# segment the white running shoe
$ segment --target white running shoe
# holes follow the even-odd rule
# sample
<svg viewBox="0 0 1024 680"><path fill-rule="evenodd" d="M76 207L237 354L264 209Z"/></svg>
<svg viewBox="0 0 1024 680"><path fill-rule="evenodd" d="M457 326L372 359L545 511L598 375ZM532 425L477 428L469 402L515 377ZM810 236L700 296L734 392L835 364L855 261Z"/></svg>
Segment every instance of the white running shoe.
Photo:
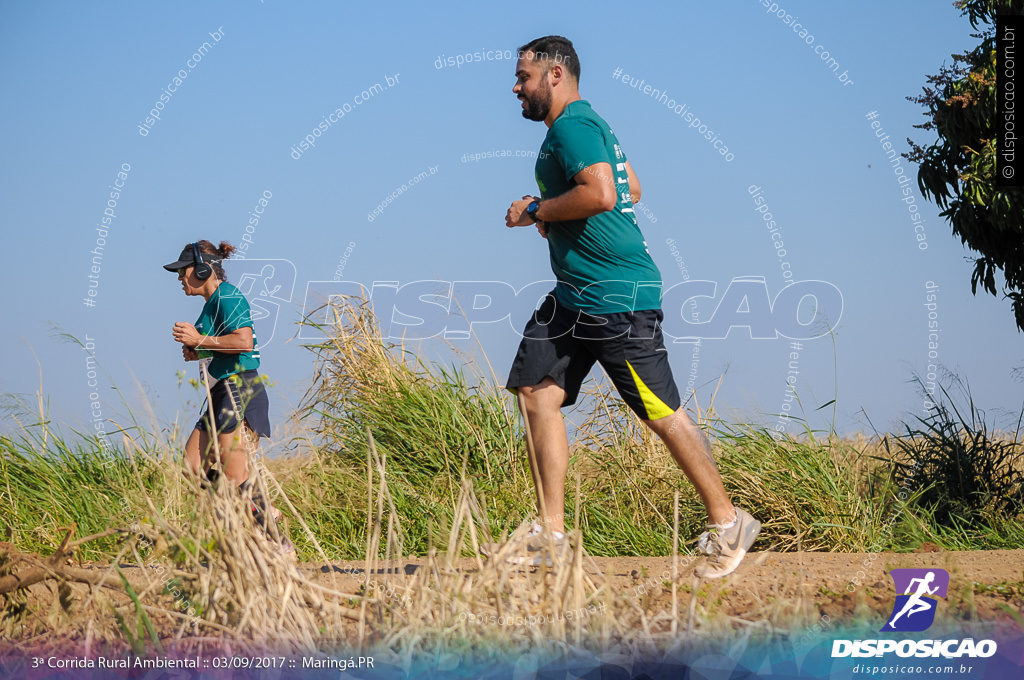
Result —
<svg viewBox="0 0 1024 680"><path fill-rule="evenodd" d="M542 526L535 522L526 536L526 549L528 554L524 557L512 558L512 563L533 566L553 566L550 550L552 546L557 553L564 558L566 554L569 543L564 533L552 530L550 544Z"/></svg>
<svg viewBox="0 0 1024 680"><path fill-rule="evenodd" d="M695 569L695 574L699 577L709 579L722 578L732 573L737 569L748 550L755 540L761 529L761 523L742 509L736 508L736 521L726 529L716 525L708 525L710 531L702 533L698 541L698 548L708 556L707 561Z"/></svg>
<svg viewBox="0 0 1024 680"><path fill-rule="evenodd" d="M550 553L548 538L544 533L543 527L535 521L527 533L517 540L512 540L504 544L483 544L480 551L489 556L496 556L505 546L518 544L517 554L513 554L506 558L509 564L529 566L540 566L545 564L549 567L553 564ZM569 545L569 541L563 532L551 531L551 541L555 550L562 556L566 555Z"/></svg>

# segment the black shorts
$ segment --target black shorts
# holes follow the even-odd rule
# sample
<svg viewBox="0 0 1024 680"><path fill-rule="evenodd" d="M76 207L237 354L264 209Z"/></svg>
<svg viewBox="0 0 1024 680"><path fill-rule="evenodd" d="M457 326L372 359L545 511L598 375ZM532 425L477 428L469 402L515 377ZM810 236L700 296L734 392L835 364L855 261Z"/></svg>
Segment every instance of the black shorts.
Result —
<svg viewBox="0 0 1024 680"><path fill-rule="evenodd" d="M549 376L567 393L563 406L575 404L581 386L596 361L605 369L625 403L642 419L655 420L671 414L680 407L680 398L671 371L660 325L664 315L660 309L596 315L566 308L555 301L552 292L527 324L506 384L511 392L520 387L537 385Z"/></svg>
<svg viewBox="0 0 1024 680"><path fill-rule="evenodd" d="M269 420L269 401L263 381L257 370L250 370L219 380L211 389L215 422L219 434L235 432L244 419L249 428L260 437L271 437L271 428ZM195 426L201 431L209 432L209 403Z"/></svg>

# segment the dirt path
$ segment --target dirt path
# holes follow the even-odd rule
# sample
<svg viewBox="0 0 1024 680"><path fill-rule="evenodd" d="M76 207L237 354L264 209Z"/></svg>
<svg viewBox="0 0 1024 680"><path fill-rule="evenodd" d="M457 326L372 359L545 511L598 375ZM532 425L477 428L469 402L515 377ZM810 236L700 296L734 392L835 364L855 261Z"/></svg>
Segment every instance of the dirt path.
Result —
<svg viewBox="0 0 1024 680"><path fill-rule="evenodd" d="M727 630L757 626L810 642L825 630L859 621L881 620L891 611L896 589L887 571L898 568L942 568L951 574L947 596L939 601L937 620L1014 623L1013 614L1024 615L1024 550L900 554L782 553L766 552L751 554L736 573L721 581L700 582L692 575L696 560L680 559L676 606L683 622L692 611L700 627ZM105 630L109 640L122 639L106 605L85 610L78 608L97 590L77 583L62 598L72 604L63 612L55 585L44 582L30 587L26 603L31 613L19 631L9 627L4 637L20 645L27 642L69 644ZM602 593L626 604L641 619L650 622L650 632L667 633L673 604L671 585L673 559L665 557L588 558L583 565L597 583L608 583ZM425 567L424 558L404 559L393 565L390 572L405 575L395 579L382 568L367 576L363 561L299 564L299 569L309 578L344 593L361 593L366 585L384 588L388 582L410 583L412 576ZM178 620L154 615L161 639L182 633ZM169 607L173 601L151 585L142 597L145 604ZM153 577L126 563L122 569L129 580L145 583ZM100 600L107 599L130 612L129 599L101 588ZM479 569L476 559L462 559L456 564L458 572L468 577ZM510 578L533 569L518 566L508 573ZM109 565L93 564L84 567L99 572Z"/></svg>
<svg viewBox="0 0 1024 680"><path fill-rule="evenodd" d="M992 551L901 553L785 553L765 552L750 554L737 572L722 581L696 582L692 572L698 561L680 556L678 590L680 608L688 607L693 586L697 585L697 603L703 615L723 614L749 621L765 620L788 628L795 615L804 620L826 617L826 621L839 622L875 612L882 617L890 612L895 594L894 585L887 571L899 568L942 568L951 574L947 597L939 605L939 618L947 614L956 618L1013 621L1012 617L998 605L1005 603L1024 616L1024 550L996 550ZM613 591L634 597L644 610L653 613L671 608L672 559L668 557L597 557L587 570L605 575ZM383 569L367 578L363 572L364 562L334 562L329 569L322 563L306 563L301 568L330 579L341 589L351 593L366 581L384 583ZM400 563L402 571L411 575L424 564L422 559L406 559ZM458 566L467 574L477 569L474 559L463 559Z"/></svg>

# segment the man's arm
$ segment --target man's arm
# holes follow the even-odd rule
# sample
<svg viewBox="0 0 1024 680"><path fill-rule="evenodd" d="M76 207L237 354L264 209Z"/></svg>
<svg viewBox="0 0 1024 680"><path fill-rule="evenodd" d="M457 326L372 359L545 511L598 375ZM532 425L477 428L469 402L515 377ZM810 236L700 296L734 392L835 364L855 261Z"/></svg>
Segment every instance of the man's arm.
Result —
<svg viewBox="0 0 1024 680"><path fill-rule="evenodd" d="M553 222L583 219L614 209L619 198L611 165L605 161L584 168L573 177L576 186L556 197L544 200L535 214L538 221ZM506 216L506 226L529 226L532 222L525 212L526 207L533 201L532 196L513 203Z"/></svg>
<svg viewBox="0 0 1024 680"><path fill-rule="evenodd" d="M628 160L625 164L625 169L627 173L630 192L633 204L635 204L640 201L641 193L641 187L638 179Z"/></svg>

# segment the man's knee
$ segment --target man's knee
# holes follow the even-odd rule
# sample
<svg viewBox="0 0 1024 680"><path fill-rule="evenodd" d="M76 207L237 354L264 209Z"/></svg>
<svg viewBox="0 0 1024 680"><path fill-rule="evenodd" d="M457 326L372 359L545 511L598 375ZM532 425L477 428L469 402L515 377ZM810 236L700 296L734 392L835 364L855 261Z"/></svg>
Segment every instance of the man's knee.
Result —
<svg viewBox="0 0 1024 680"><path fill-rule="evenodd" d="M521 397L528 411L533 412L559 410L565 398L565 391L551 377L547 377L536 385L518 387L517 392Z"/></svg>
<svg viewBox="0 0 1024 680"><path fill-rule="evenodd" d="M674 412L661 418L651 420L643 419L643 421L654 433L663 438L672 434L678 430L688 428L693 426L691 421L684 408L681 407Z"/></svg>

